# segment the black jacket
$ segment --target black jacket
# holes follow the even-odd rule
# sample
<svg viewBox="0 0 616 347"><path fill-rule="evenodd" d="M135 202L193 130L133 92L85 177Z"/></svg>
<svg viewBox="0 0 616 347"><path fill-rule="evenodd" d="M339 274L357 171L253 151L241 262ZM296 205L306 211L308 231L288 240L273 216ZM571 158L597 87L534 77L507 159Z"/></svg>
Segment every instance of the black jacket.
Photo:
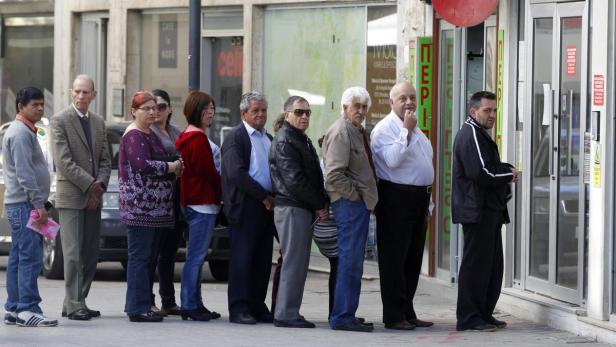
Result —
<svg viewBox="0 0 616 347"><path fill-rule="evenodd" d="M249 175L251 148L251 142L247 131L243 123L232 129L226 137L221 148L221 179L223 199L224 202L223 207L225 215L232 225L237 225L242 220L244 201L248 198L252 198L260 202L266 198L270 193ZM271 140L271 135L267 135Z"/></svg>
<svg viewBox="0 0 616 347"><path fill-rule="evenodd" d="M452 200L452 223L477 223L481 221L483 210L487 209L504 211L505 223L509 223L509 218L506 205L511 195L510 184L513 178L512 167L509 163L501 163L497 145L487 133L473 119L469 117L456 135L453 147Z"/></svg>
<svg viewBox="0 0 616 347"><path fill-rule="evenodd" d="M328 201L327 194L324 188L323 176L317 154L309 138L302 132L285 121L283 125L277 133L272 143L269 154L269 163L276 206L292 206L314 211L325 208Z"/></svg>

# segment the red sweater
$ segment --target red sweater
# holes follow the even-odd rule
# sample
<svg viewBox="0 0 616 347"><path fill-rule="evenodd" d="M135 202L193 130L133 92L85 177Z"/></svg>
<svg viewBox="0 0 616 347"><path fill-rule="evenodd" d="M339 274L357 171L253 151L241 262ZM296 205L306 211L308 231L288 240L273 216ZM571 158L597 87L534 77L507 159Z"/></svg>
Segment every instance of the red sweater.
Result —
<svg viewBox="0 0 616 347"><path fill-rule="evenodd" d="M221 181L220 176L215 167L211 148L207 137L204 132L197 131L181 132L176 142L176 147L180 151L185 167L184 171L181 177L180 198L180 205L220 204L222 198L221 189Z"/></svg>

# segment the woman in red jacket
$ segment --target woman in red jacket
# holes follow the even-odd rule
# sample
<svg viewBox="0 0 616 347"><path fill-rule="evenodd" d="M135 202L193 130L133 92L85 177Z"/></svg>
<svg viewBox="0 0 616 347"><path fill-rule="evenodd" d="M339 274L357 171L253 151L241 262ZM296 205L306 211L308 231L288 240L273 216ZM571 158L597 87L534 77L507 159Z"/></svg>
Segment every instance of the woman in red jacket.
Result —
<svg viewBox="0 0 616 347"><path fill-rule="evenodd" d="M215 112L215 105L213 99L206 93L199 91L194 91L188 94L184 107L184 114L189 125L176 141L176 146L180 153L185 166L181 181L180 194L180 202L186 221L189 225L189 233L186 260L183 268L181 282L181 315L183 320L190 319L198 321L206 321L221 317L218 313L209 311L204 305L201 295L201 270L208 251L221 201L221 185L220 176L215 166L211 147L205 131L212 123Z"/></svg>

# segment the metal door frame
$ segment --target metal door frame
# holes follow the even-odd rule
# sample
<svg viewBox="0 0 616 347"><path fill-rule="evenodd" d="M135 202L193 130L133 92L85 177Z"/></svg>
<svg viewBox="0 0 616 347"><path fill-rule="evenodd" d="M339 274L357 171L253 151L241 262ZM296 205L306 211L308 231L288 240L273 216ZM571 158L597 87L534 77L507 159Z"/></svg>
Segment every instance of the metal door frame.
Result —
<svg viewBox="0 0 616 347"><path fill-rule="evenodd" d="M549 259L548 281L530 276L530 264L528 247L530 243L531 212L530 208L531 174L527 169L528 174L522 176L523 192L523 204L526 208L522 215L523 253L522 266L525 289L539 292L557 299L577 304L583 304L584 262L584 202L586 198L584 188L580 193L579 202L578 224L582 237L578 237L578 288L574 290L556 284L557 224L558 204L551 201L554 197L558 197L557 186L558 180L554 181L550 180ZM538 18L553 18L553 61L558 56L558 62L552 65L552 75L551 82L553 95L560 95L560 70L561 18L582 16L582 46L580 50L581 97L580 104L580 132L586 129L586 114L587 110L586 97L588 90L587 78L588 22L587 5L583 2L571 2L569 3L553 3L531 4L526 19L526 41L527 53L526 57L527 83L533 84L533 66L534 20ZM524 122L528 125L530 130L524 131L525 153L532 153L532 88L526 88L526 93L524 109ZM524 168L532 168L532 155L528 155L524 160ZM552 113L557 114L559 107L556 98L552 98ZM580 133L580 164L583 163L583 137ZM558 119L552 125L551 135L558 126ZM580 173L580 181L579 186L583 188L583 173ZM557 166L557 160L553 160L553 166ZM549 150L553 156L553 150Z"/></svg>

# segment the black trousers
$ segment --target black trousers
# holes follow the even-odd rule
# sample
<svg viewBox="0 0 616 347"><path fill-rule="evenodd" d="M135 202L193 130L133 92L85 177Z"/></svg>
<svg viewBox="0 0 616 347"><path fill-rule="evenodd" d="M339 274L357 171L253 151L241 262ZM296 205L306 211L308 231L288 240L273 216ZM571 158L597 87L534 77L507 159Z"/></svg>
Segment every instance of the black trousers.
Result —
<svg viewBox="0 0 616 347"><path fill-rule="evenodd" d="M270 275L273 246L273 239L275 232L273 217L273 212L266 210L262 202L246 197L243 208L243 215L241 221L238 225L232 225L230 233L231 249L231 255L229 267L228 294L229 314L249 313L256 317L270 312L265 303Z"/></svg>
<svg viewBox="0 0 616 347"><path fill-rule="evenodd" d="M426 225L430 196L426 189L405 189L382 180L378 184L379 201L375 211L377 222L377 235L378 257L384 323L393 323L417 318L413 305L413 300L417 287L422 264L426 233Z"/></svg>
<svg viewBox="0 0 616 347"><path fill-rule="evenodd" d="M503 275L503 256L501 230L504 220L504 212L495 210L483 209L481 223L463 224L464 240L464 245L462 261L458 279L457 315L457 330L466 330L483 323L490 323L493 319L492 315L497 302L500 295Z"/></svg>
<svg viewBox="0 0 616 347"><path fill-rule="evenodd" d="M159 293L161 297L161 303L162 307L167 308L172 307L176 305L174 283L174 277L175 261L180 241L182 236L180 231L176 229L165 229L160 232L159 241L158 260L155 264L155 267L151 269L153 279L157 265L158 270L159 288ZM153 282L151 283L152 291L152 305L155 305L155 296L153 290Z"/></svg>

